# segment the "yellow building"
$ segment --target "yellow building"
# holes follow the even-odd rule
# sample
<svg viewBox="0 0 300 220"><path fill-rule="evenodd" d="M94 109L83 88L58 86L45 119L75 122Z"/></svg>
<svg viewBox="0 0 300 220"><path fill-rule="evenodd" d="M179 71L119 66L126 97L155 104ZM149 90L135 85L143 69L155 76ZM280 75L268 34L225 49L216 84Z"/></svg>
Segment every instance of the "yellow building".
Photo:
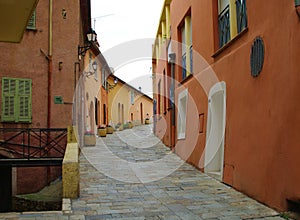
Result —
<svg viewBox="0 0 300 220"><path fill-rule="evenodd" d="M87 50L82 56L84 67L82 74L77 84L75 99L75 107L73 110L73 124L77 126L78 140L81 145L85 144L84 143L84 134L96 135L97 131L97 127L101 125L105 125L108 123L107 116L108 116L107 111L108 102L106 84L106 80L107 76L111 74L108 64L99 49L97 43L93 43L90 49Z"/></svg>
<svg viewBox="0 0 300 220"><path fill-rule="evenodd" d="M153 99L147 95L136 89L119 78L114 75L110 75L108 78L108 116L109 124L114 126L118 124L123 124L131 121L135 125L144 124L146 118L152 119L153 105Z"/></svg>

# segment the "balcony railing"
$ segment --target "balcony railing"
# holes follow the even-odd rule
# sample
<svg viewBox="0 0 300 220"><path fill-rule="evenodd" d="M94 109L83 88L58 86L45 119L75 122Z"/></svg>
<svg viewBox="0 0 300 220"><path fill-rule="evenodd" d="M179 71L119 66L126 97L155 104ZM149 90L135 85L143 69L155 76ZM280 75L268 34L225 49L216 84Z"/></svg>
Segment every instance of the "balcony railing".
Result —
<svg viewBox="0 0 300 220"><path fill-rule="evenodd" d="M219 46L221 47L227 43L230 39L230 11L229 4L219 15L218 21L219 25Z"/></svg>
<svg viewBox="0 0 300 220"><path fill-rule="evenodd" d="M186 64L186 55L185 53L182 57L182 79L185 79L187 75Z"/></svg>
<svg viewBox="0 0 300 220"><path fill-rule="evenodd" d="M11 155L11 158L16 159L22 159L31 160L51 158L63 158L65 152L67 141L67 129L58 129L24 128L26 129L18 128L0 128L0 150L6 152L7 155Z"/></svg>
<svg viewBox="0 0 300 220"><path fill-rule="evenodd" d="M190 73L193 74L193 48L194 47L190 46L190 51L189 49L190 57Z"/></svg>
<svg viewBox="0 0 300 220"><path fill-rule="evenodd" d="M237 20L237 25L238 33L239 33L244 30L247 26L247 15L246 4L246 0L236 0L236 4Z"/></svg>

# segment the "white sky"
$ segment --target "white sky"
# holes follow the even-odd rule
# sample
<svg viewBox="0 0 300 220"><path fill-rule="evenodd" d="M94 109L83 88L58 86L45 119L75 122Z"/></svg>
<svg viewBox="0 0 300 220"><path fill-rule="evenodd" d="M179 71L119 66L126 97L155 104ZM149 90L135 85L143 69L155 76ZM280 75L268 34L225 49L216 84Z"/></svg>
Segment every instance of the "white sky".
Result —
<svg viewBox="0 0 300 220"><path fill-rule="evenodd" d="M151 56L152 50L152 44L154 41L164 0L91 0L92 26L96 30L98 41L100 45L100 50L106 58L109 65L113 67L116 70L115 75L137 88L141 86L143 92L149 95L152 93L152 83L150 67L152 66ZM119 66L113 66L111 58L104 55L111 50L115 50L121 47L129 41L145 39L148 38L147 45L143 46L143 49L148 58L140 58L139 61L127 60L126 65L120 63ZM118 51L113 55L118 57ZM154 39L149 41L149 38Z"/></svg>

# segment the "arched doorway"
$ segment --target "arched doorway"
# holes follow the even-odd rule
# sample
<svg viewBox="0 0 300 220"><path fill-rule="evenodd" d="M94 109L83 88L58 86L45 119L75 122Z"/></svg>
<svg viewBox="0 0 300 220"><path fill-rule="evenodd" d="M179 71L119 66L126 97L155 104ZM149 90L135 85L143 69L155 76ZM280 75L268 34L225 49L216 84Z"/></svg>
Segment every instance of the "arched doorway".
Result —
<svg viewBox="0 0 300 220"><path fill-rule="evenodd" d="M94 107L95 107L93 102L90 102L89 114L90 118L90 125L91 131L95 131L95 111Z"/></svg>
<svg viewBox="0 0 300 220"><path fill-rule="evenodd" d="M224 140L225 134L226 112L226 86L225 82L219 82L214 85L211 89L209 93L208 102L208 109L207 130L206 137L205 156L204 169L205 173L211 174L214 177L222 181L223 174L224 154Z"/></svg>
<svg viewBox="0 0 300 220"><path fill-rule="evenodd" d="M143 113L143 104L141 101L140 105L140 109L141 119L141 124L145 124L142 122L144 122Z"/></svg>

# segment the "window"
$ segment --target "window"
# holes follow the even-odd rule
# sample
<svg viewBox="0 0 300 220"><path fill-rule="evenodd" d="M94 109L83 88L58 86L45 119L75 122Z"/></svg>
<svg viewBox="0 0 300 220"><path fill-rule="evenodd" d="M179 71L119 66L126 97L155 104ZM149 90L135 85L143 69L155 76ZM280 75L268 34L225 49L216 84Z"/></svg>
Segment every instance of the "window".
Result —
<svg viewBox="0 0 300 220"><path fill-rule="evenodd" d="M102 86L107 92L108 90L107 81L106 77L107 73L106 75L106 69L103 67L101 70L101 80Z"/></svg>
<svg viewBox="0 0 300 220"><path fill-rule="evenodd" d="M192 27L191 16L186 16L184 20L184 23L181 28L181 39L182 43L181 50L181 55L182 75L182 80L184 79L191 74L192 74L193 69L193 65L192 44Z"/></svg>
<svg viewBox="0 0 300 220"><path fill-rule="evenodd" d="M219 46L222 47L237 35L242 32L246 27L247 29L247 19L246 0L218 0L218 11L219 17L218 15L219 42Z"/></svg>
<svg viewBox="0 0 300 220"><path fill-rule="evenodd" d="M131 89L130 94L131 105L134 105L134 91L132 90Z"/></svg>
<svg viewBox="0 0 300 220"><path fill-rule="evenodd" d="M97 67L95 71L92 65L92 67L94 72L94 78L97 82L98 80L98 69ZM95 59L93 62L97 62ZM92 64L93 66L93 63ZM97 65L98 67L98 64Z"/></svg>
<svg viewBox="0 0 300 220"><path fill-rule="evenodd" d="M29 20L26 28L30 30L36 30L36 12L35 10Z"/></svg>
<svg viewBox="0 0 300 220"><path fill-rule="evenodd" d="M185 31L185 25L184 25L181 30L182 42L182 79L185 79L187 74L186 73L186 46Z"/></svg>
<svg viewBox="0 0 300 220"><path fill-rule="evenodd" d="M93 72L92 59L92 53L89 53L89 71L90 73Z"/></svg>
<svg viewBox="0 0 300 220"><path fill-rule="evenodd" d="M186 135L186 122L187 112L188 94L188 90L186 89L180 93L178 97L178 104L177 129L177 133L178 139L185 139Z"/></svg>
<svg viewBox="0 0 300 220"><path fill-rule="evenodd" d="M31 105L32 97L32 93L31 89L32 83L31 79L24 79L8 78L4 77L2 80L2 122L31 122L32 107Z"/></svg>

